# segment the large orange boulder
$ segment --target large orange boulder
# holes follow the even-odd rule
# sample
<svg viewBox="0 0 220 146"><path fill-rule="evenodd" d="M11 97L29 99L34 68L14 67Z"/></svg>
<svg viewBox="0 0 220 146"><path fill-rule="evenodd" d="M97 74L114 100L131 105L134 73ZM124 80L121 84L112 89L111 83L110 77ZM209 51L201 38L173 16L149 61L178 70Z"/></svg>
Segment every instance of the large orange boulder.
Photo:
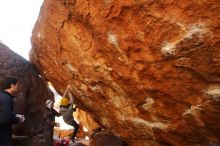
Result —
<svg viewBox="0 0 220 146"><path fill-rule="evenodd" d="M220 32L220 0L198 0L194 1L174 0L155 1L149 0L128 0L124 1L114 0L45 0L33 32L32 41L31 62L35 64L37 68L44 78L52 83L59 93L63 93L68 83L79 107L92 117L98 124L110 130L125 140L130 146L151 145L200 145L220 143Z"/></svg>

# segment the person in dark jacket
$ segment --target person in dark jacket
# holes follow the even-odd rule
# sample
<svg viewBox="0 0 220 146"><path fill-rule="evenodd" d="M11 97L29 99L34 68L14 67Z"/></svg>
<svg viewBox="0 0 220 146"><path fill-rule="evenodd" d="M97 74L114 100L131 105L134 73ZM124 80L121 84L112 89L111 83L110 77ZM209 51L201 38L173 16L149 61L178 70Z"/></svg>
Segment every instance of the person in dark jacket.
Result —
<svg viewBox="0 0 220 146"><path fill-rule="evenodd" d="M52 100L47 100L46 102L47 112L47 116L49 119L47 122L49 126L55 127L53 126L59 127L59 123L56 123L55 120L55 116L58 117L59 117L62 115L54 109L54 101Z"/></svg>
<svg viewBox="0 0 220 146"><path fill-rule="evenodd" d="M13 98L16 93L18 90L18 86L17 79L12 77L6 77L2 80L1 85L2 90L0 90L0 146L11 146L12 128L10 127L14 124L21 122L23 122L25 119L23 115L16 115L13 111Z"/></svg>
<svg viewBox="0 0 220 146"><path fill-rule="evenodd" d="M59 117L60 116L62 115L56 111L53 107L54 107L54 101L52 100L48 100L44 103L46 103L47 112L45 113L46 125L46 129L44 131L45 138L47 139L46 144L47 145L52 145L53 143L53 135L54 131L53 130L54 126L58 127L60 126L59 123L55 122L55 116Z"/></svg>

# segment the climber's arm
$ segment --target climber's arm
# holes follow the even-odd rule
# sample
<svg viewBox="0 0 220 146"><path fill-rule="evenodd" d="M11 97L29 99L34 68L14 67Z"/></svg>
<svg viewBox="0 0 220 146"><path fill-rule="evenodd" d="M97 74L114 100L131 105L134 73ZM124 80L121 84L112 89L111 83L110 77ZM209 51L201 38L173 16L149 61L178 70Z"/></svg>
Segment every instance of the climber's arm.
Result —
<svg viewBox="0 0 220 146"><path fill-rule="evenodd" d="M66 97L68 92L69 92L69 88L70 90L69 86L70 85L68 85L62 97Z"/></svg>
<svg viewBox="0 0 220 146"><path fill-rule="evenodd" d="M58 117L62 116L61 115L60 113L53 109L52 110L53 115L57 116Z"/></svg>

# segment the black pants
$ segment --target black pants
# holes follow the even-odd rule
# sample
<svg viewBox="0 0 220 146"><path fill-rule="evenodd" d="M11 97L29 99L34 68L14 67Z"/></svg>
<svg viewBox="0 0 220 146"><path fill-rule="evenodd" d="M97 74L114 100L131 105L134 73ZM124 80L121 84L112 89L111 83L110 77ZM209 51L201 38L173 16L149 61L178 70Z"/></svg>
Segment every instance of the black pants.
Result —
<svg viewBox="0 0 220 146"><path fill-rule="evenodd" d="M11 139L12 133L11 126L1 126L0 124L0 146L11 146L11 142L12 138Z"/></svg>
<svg viewBox="0 0 220 146"><path fill-rule="evenodd" d="M77 133L79 128L79 125L74 119L71 125L74 127L74 131L72 137L72 141L76 140L75 139L75 137Z"/></svg>
<svg viewBox="0 0 220 146"><path fill-rule="evenodd" d="M0 146L11 146L11 142L7 142L5 143L0 143Z"/></svg>

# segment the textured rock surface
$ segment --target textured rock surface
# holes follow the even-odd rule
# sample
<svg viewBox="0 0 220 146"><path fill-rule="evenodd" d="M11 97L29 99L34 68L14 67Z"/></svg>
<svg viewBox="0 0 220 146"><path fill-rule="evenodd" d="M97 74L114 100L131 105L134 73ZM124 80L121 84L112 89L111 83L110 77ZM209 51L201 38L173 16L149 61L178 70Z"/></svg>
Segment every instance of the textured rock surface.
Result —
<svg viewBox="0 0 220 146"><path fill-rule="evenodd" d="M109 131L104 130L100 130L95 132L91 135L89 142L89 146L125 146L125 145L122 140L118 137L114 135L114 134Z"/></svg>
<svg viewBox="0 0 220 146"><path fill-rule="evenodd" d="M45 0L33 31L31 60L46 79L52 82L53 86L62 94L68 84L71 85L73 94L77 97L77 104L88 113L101 125L124 138L131 145L183 145L208 144L220 142L220 106L219 102L220 88L220 0L214 0L210 1L206 0L189 1L185 0L166 0L162 1L142 0L128 0L124 1L114 0Z"/></svg>
<svg viewBox="0 0 220 146"><path fill-rule="evenodd" d="M77 109L75 113L74 111L74 114L73 114L76 121L80 121L83 126L83 127L87 128L88 132L84 133L87 134L85 133L89 134L92 130L100 127L100 125L95 121L94 120L91 116L84 111L79 109ZM78 131L77 137L78 137L80 133L79 134L80 130L80 127L79 129L79 133Z"/></svg>
<svg viewBox="0 0 220 146"><path fill-rule="evenodd" d="M20 85L20 89L14 104L15 112L20 114L24 114L26 118L25 123L17 125L15 129L16 135L21 136L30 136L30 138L26 140L25 145L28 146L50 146L45 143L49 140L46 140L44 134L48 129L46 129L46 123L47 117L44 116L46 110L44 102L47 99L53 97L53 94L49 91L47 87L43 82L39 75L35 69L30 63L20 56L13 52L7 47L1 43L0 44L0 79L7 75L17 77L19 81ZM20 144L22 142L16 141Z"/></svg>

